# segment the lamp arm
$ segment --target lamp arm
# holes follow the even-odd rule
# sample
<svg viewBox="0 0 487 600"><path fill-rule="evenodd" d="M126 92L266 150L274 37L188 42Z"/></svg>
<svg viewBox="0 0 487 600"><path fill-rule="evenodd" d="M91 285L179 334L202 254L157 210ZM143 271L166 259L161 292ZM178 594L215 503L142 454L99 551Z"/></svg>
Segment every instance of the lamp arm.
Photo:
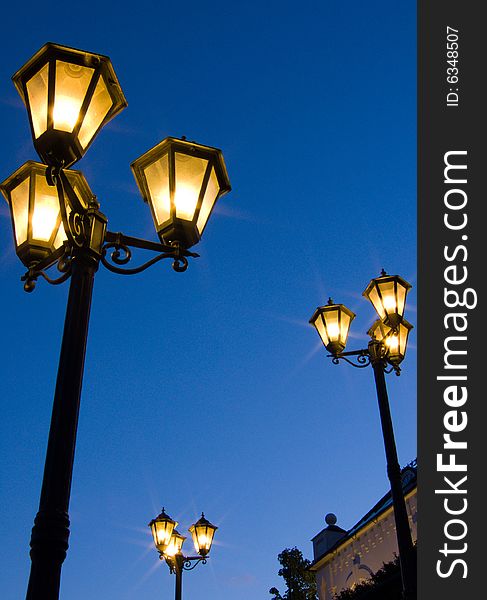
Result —
<svg viewBox="0 0 487 600"><path fill-rule="evenodd" d="M183 557L182 571L183 570L189 571L194 569L199 563L204 564L208 563L207 562L207 558L205 557L196 556L194 557Z"/></svg>
<svg viewBox="0 0 487 600"><path fill-rule="evenodd" d="M342 359L343 360L352 366L356 368L365 368L371 364L371 357L368 349L363 349L355 351L343 352L335 355L327 355L332 358L333 364L338 365ZM355 362L347 357L356 357Z"/></svg>
<svg viewBox="0 0 487 600"><path fill-rule="evenodd" d="M109 270L115 273L125 275L131 275L139 273L146 270L151 266L164 259L169 258L173 260L172 266L175 271L180 272L184 272L188 266L188 257L197 258L198 254L186 250L177 243L170 245L166 245L128 236L121 233L115 233L107 231L105 237L105 242L102 248L101 263ZM121 267L131 261L132 257L132 252L130 247L158 252L158 255L137 267L131 268L123 268ZM108 254L109 249L113 251Z"/></svg>

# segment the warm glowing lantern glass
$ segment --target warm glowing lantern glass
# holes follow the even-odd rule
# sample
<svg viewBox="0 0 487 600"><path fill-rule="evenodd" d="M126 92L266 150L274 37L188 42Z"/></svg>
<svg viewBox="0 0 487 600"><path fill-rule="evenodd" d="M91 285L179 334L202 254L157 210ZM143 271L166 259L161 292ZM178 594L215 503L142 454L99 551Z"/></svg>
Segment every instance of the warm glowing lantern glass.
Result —
<svg viewBox="0 0 487 600"><path fill-rule="evenodd" d="M28 267L46 258L62 245L66 238L65 230L62 223L57 187L48 185L46 178L46 165L32 161L28 161L0 185L0 189L8 202L11 214L16 250L17 254L23 263ZM82 205L87 208L89 203L93 196L86 180L81 172L72 170L64 170L68 180Z"/></svg>
<svg viewBox="0 0 487 600"><path fill-rule="evenodd" d="M387 325L394 328L400 323L403 318L407 293L412 286L406 281L399 276L389 276L383 271L380 277L372 279L363 294L373 305L381 320Z"/></svg>
<svg viewBox="0 0 487 600"><path fill-rule="evenodd" d="M394 329L385 324L380 320L375 321L368 333L373 339L383 343L386 349L386 357L390 363L396 365L402 362L405 356L409 333L413 326L407 320L403 319L399 325Z"/></svg>
<svg viewBox="0 0 487 600"><path fill-rule="evenodd" d="M168 557L173 557L177 554L181 554L183 544L187 537L181 535L176 529L174 529L170 539L170 541L164 551L164 555Z"/></svg>
<svg viewBox="0 0 487 600"><path fill-rule="evenodd" d="M150 206L156 230L161 241L166 244L178 242L187 249L199 241L217 199L228 192L231 188L222 153L218 149L175 138L168 137L132 163L131 167L143 198Z"/></svg>
<svg viewBox="0 0 487 600"><path fill-rule="evenodd" d="M325 306L318 307L309 322L315 327L324 345L330 353L336 355L343 351L346 345L351 321L355 318L355 314L342 304L334 304L330 298L328 304Z"/></svg>
<svg viewBox="0 0 487 600"><path fill-rule="evenodd" d="M49 43L41 48L12 78L15 85L28 110L35 148L42 160L48 164L69 166L81 158L100 129L105 124L127 105L109 58L104 56Z"/></svg>
<svg viewBox="0 0 487 600"><path fill-rule="evenodd" d="M160 552L164 552L170 543L173 532L178 523L168 516L163 508L159 515L148 524L151 530L155 546Z"/></svg>
<svg viewBox="0 0 487 600"><path fill-rule="evenodd" d="M214 534L217 528L217 527L213 525L205 518L203 512L201 518L193 525L188 529L192 536L195 549L197 553L204 557L209 553L212 545Z"/></svg>

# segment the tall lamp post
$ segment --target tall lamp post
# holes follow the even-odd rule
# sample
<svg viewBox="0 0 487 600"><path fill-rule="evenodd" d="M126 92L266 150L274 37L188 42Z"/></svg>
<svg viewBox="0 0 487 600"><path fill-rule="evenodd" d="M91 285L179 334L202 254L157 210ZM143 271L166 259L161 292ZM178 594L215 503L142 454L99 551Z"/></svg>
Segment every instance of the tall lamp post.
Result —
<svg viewBox="0 0 487 600"><path fill-rule="evenodd" d="M412 286L399 276L389 276L383 270L380 276L371 280L363 294L370 300L379 316L368 332L371 339L366 349L345 352L349 329L355 314L342 304L334 304L330 297L328 304L317 308L310 321L316 329L334 364L338 364L343 360L355 367L364 368L371 365L374 373L387 465L387 472L390 482L395 521L404 600L416 599L416 565L413 555L413 546L405 502L389 404L385 376L392 371L400 376L400 364L405 357L408 335L413 326L404 319L405 297Z"/></svg>
<svg viewBox="0 0 487 600"><path fill-rule="evenodd" d="M198 556L185 556L182 552L182 547L186 538L174 528L179 524L170 518L163 508L160 514L149 523L155 544L161 560L165 560L171 573L175 574L175 600L182 600L182 572L194 569L198 563L206 564L213 540L214 534L217 528L206 519L203 513L199 520L189 528L193 541Z"/></svg>
<svg viewBox="0 0 487 600"><path fill-rule="evenodd" d="M43 163L28 161L0 185L1 190L9 205L17 255L28 270L22 278L25 290L31 293L40 277L52 284L59 284L71 278L39 507L32 532L30 553L32 562L27 594L27 600L56 600L59 596L61 568L68 548L69 526L68 512L82 381L94 277L101 263L113 273L129 275L139 273L163 259L171 259L174 271L183 272L188 266L188 259L199 256L188 249L199 241L217 199L231 189L221 150L181 139L168 137L132 163L131 167L144 200L149 204L159 241L154 242L107 231L107 220L82 173L68 168L82 157L102 127L127 105L110 60L104 56L49 43L39 50L12 78L28 112L34 146ZM151 259L136 267L125 267L132 259L132 248L143 249L156 253ZM57 265L58 275L53 277L47 271Z"/></svg>

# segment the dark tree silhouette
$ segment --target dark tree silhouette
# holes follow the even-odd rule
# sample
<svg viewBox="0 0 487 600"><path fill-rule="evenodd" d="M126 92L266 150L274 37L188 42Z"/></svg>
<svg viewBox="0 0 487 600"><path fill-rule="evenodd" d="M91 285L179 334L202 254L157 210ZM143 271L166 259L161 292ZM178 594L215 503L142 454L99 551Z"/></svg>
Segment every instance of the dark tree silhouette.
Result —
<svg viewBox="0 0 487 600"><path fill-rule="evenodd" d="M269 593L273 595L272 600L318 600L314 573L307 570L310 564L309 560L303 558L301 551L297 547L283 550L278 556L278 561L282 565L277 574L285 580L287 588L283 595L274 587L269 590Z"/></svg>

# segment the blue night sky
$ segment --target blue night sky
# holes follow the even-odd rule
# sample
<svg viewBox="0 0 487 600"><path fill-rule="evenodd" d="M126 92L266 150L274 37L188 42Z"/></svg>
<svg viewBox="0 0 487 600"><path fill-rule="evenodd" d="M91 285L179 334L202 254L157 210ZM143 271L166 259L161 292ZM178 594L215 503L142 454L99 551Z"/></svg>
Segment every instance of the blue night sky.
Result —
<svg viewBox="0 0 487 600"><path fill-rule="evenodd" d="M350 528L389 488L372 371L332 365L307 319L330 295L356 312L347 349L364 347L375 312L360 293L382 267L416 285L416 3L391 1L213 2L57 3L42 5L29 1L4 9L0 71L1 181L27 160L36 159L25 110L9 77L48 40L110 56L129 105L100 134L78 165L99 199L111 230L156 240L149 211L140 198L129 164L168 134L222 148L234 191L221 199L196 250L201 254L184 274L174 273L166 261L135 277L117 276L100 267L95 284L72 489L70 550L63 568L61 598L72 600L149 600L173 597L174 580L153 547L147 523L165 507L184 533L202 512L219 527L209 563L184 576L184 597L211 600L265 600L272 585L284 590L276 554L296 545L312 559L311 539L324 525L325 513L336 512L339 526ZM7 600L24 597L29 570L28 541L38 504L68 286L50 286L41 280L33 294L24 293L20 279L25 270L15 255L7 204L0 198L2 357L0 426L1 596ZM400 464L404 465L416 457L416 328L412 333L402 377L387 377ZM416 290L413 286L405 316L416 326Z"/></svg>

